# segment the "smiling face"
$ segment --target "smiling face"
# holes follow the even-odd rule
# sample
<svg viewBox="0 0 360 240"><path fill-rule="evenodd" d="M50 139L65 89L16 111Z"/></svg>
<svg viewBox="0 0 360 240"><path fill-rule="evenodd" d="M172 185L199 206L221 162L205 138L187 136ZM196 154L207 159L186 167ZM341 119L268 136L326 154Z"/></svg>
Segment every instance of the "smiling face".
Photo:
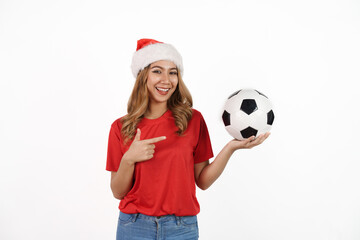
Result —
<svg viewBox="0 0 360 240"><path fill-rule="evenodd" d="M166 106L168 100L175 91L178 84L178 71L176 65L170 61L163 60L152 63L149 67L149 70L147 80L147 86L149 94L150 100L150 104L163 104Z"/></svg>

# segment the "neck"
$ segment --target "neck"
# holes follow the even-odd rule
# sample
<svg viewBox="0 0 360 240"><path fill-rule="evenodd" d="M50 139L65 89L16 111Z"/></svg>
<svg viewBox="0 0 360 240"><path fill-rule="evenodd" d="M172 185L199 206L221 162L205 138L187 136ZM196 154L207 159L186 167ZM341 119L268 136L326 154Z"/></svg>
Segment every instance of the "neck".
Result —
<svg viewBox="0 0 360 240"><path fill-rule="evenodd" d="M148 109L146 113L145 112L145 117L149 119L155 119L160 117L168 110L166 102L165 104L159 104L153 105L155 104L150 104Z"/></svg>

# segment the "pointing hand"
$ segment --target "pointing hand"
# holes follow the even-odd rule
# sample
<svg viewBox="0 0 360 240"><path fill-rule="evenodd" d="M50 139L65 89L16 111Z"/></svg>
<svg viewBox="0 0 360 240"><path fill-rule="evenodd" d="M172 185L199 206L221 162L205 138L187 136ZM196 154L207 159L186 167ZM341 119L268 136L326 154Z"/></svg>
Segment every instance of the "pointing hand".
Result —
<svg viewBox="0 0 360 240"><path fill-rule="evenodd" d="M154 143L162 141L166 139L166 137L164 136L148 139L144 140L140 140L141 134L141 130L137 128L137 132L132 143L129 148L127 152L123 155L123 160L129 161L132 163L140 162L149 160L154 157L155 149L155 145Z"/></svg>

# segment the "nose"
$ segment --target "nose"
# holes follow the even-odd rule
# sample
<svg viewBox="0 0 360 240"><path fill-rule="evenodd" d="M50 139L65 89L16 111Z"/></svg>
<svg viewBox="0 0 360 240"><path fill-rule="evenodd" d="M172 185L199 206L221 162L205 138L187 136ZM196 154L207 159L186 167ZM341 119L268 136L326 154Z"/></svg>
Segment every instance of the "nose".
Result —
<svg viewBox="0 0 360 240"><path fill-rule="evenodd" d="M170 81L170 74L165 72L165 73L162 74L161 82L165 83L169 83Z"/></svg>

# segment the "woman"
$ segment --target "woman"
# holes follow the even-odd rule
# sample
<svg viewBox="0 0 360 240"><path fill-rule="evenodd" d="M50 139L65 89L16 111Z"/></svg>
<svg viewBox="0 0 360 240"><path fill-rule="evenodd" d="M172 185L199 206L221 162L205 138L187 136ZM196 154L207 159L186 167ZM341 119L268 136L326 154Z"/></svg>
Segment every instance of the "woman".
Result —
<svg viewBox="0 0 360 240"><path fill-rule="evenodd" d="M228 143L210 164L209 159L213 157L211 144L206 124L200 112L192 108L192 98L182 79L183 65L181 56L172 45L149 39L140 39L132 61L132 71L136 79L133 91L128 102L128 114L114 122L111 127L109 138L107 165L106 169L111 172L111 187L114 197L121 200L119 205L120 213L117 232L117 239L198 239L198 232L197 215L200 209L195 192L195 185L204 190L211 186L214 181L220 176L233 152L242 148L251 148L262 143L269 135L269 133L241 141L233 140Z"/></svg>

